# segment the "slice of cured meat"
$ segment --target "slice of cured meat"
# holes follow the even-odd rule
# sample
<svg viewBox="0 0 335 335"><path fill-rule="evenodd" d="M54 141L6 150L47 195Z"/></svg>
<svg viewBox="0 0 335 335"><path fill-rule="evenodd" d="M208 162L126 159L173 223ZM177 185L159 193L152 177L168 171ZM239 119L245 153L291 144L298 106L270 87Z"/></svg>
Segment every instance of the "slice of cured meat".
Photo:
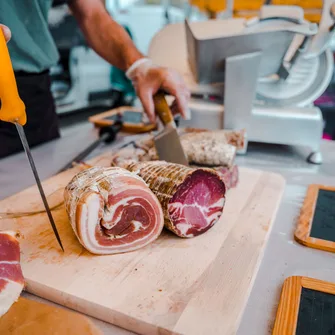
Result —
<svg viewBox="0 0 335 335"><path fill-rule="evenodd" d="M164 225L163 211L157 198L141 178L124 169L116 167L107 168L101 167L92 167L77 174L66 187L64 193L66 208L73 229L80 243L90 252L96 254L111 254L132 251L145 246L156 239L160 234Z"/></svg>
<svg viewBox="0 0 335 335"><path fill-rule="evenodd" d="M132 163L125 167L130 171L134 172L140 176L148 184L150 188L157 196L162 206L164 214L166 227L180 237L193 237L202 234L212 227L218 220L222 214L225 202L225 187L224 183L217 173L212 169L200 168L196 169L162 161Z"/></svg>
<svg viewBox="0 0 335 335"><path fill-rule="evenodd" d="M0 234L0 317L6 313L12 305L19 297L24 287L24 279L21 268L20 263L20 248L19 243L16 237L18 235L14 232L8 231L2 231Z"/></svg>
<svg viewBox="0 0 335 335"><path fill-rule="evenodd" d="M228 190L237 186L239 178L239 172L238 167L239 166L235 165L230 168L224 167L225 166L215 167L214 169L220 176L224 182L227 190Z"/></svg>

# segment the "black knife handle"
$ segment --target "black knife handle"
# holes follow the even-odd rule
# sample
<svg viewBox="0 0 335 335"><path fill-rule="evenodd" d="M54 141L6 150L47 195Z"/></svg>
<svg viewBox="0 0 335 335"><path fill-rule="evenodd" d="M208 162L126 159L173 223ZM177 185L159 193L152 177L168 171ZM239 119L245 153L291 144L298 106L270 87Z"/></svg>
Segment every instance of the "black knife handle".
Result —
<svg viewBox="0 0 335 335"><path fill-rule="evenodd" d="M122 121L118 120L113 123L113 124L109 126L101 127L99 131L99 136L102 141L106 143L110 143L115 140L116 136L121 129L123 124Z"/></svg>

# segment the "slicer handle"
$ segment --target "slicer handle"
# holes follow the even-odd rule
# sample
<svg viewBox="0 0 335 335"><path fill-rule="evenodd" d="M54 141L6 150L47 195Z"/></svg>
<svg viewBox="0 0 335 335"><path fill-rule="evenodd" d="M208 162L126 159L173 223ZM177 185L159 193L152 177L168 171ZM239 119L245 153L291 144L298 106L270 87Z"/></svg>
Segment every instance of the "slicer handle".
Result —
<svg viewBox="0 0 335 335"><path fill-rule="evenodd" d="M19 96L13 69L9 53L5 39L4 34L0 28L0 98L1 102L0 115L0 120L13 123L16 122L22 125L26 124L26 115L25 106L23 102Z"/></svg>
<svg viewBox="0 0 335 335"><path fill-rule="evenodd" d="M175 128L176 128L176 124L175 124L173 116L165 97L164 93L160 92L156 93L153 98L155 107L155 111L164 125L165 126L169 125L174 127Z"/></svg>

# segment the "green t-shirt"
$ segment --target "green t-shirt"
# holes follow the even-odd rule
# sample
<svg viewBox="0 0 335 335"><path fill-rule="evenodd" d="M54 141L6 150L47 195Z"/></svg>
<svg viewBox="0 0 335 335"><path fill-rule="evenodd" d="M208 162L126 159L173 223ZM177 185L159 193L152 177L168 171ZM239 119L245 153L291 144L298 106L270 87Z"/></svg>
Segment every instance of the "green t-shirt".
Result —
<svg viewBox="0 0 335 335"><path fill-rule="evenodd" d="M48 12L52 4L52 0L0 0L0 23L4 24L9 27L12 33L12 38L8 43L8 47L14 69L16 71L20 70L28 72L40 72L49 68L58 62L59 55L51 34L48 27Z"/></svg>

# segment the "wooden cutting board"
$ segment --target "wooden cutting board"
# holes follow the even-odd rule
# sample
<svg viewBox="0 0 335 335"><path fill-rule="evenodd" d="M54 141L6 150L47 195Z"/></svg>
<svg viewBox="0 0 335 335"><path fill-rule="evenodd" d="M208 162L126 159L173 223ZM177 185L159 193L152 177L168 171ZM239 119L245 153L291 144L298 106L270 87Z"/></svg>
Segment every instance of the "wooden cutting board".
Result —
<svg viewBox="0 0 335 335"><path fill-rule="evenodd" d="M275 174L241 167L239 187L228 191L224 213L218 223L206 233L193 239L181 239L167 232L163 233L156 242L138 251L118 255L98 256L92 255L82 248L71 229L65 210L63 206L53 212L65 249L65 254L60 250L45 214L0 221L2 228L19 230L25 237L20 241L22 269L27 283L26 291L140 334L166 334L215 335L234 334L237 329L262 257L268 234L275 216L285 184L284 178ZM0 202L0 210L25 211L40 207L40 200L36 186ZM75 173L79 171L78 167L54 177L43 183L47 194L52 193L62 199L62 190ZM104 165L100 159L99 164Z"/></svg>

